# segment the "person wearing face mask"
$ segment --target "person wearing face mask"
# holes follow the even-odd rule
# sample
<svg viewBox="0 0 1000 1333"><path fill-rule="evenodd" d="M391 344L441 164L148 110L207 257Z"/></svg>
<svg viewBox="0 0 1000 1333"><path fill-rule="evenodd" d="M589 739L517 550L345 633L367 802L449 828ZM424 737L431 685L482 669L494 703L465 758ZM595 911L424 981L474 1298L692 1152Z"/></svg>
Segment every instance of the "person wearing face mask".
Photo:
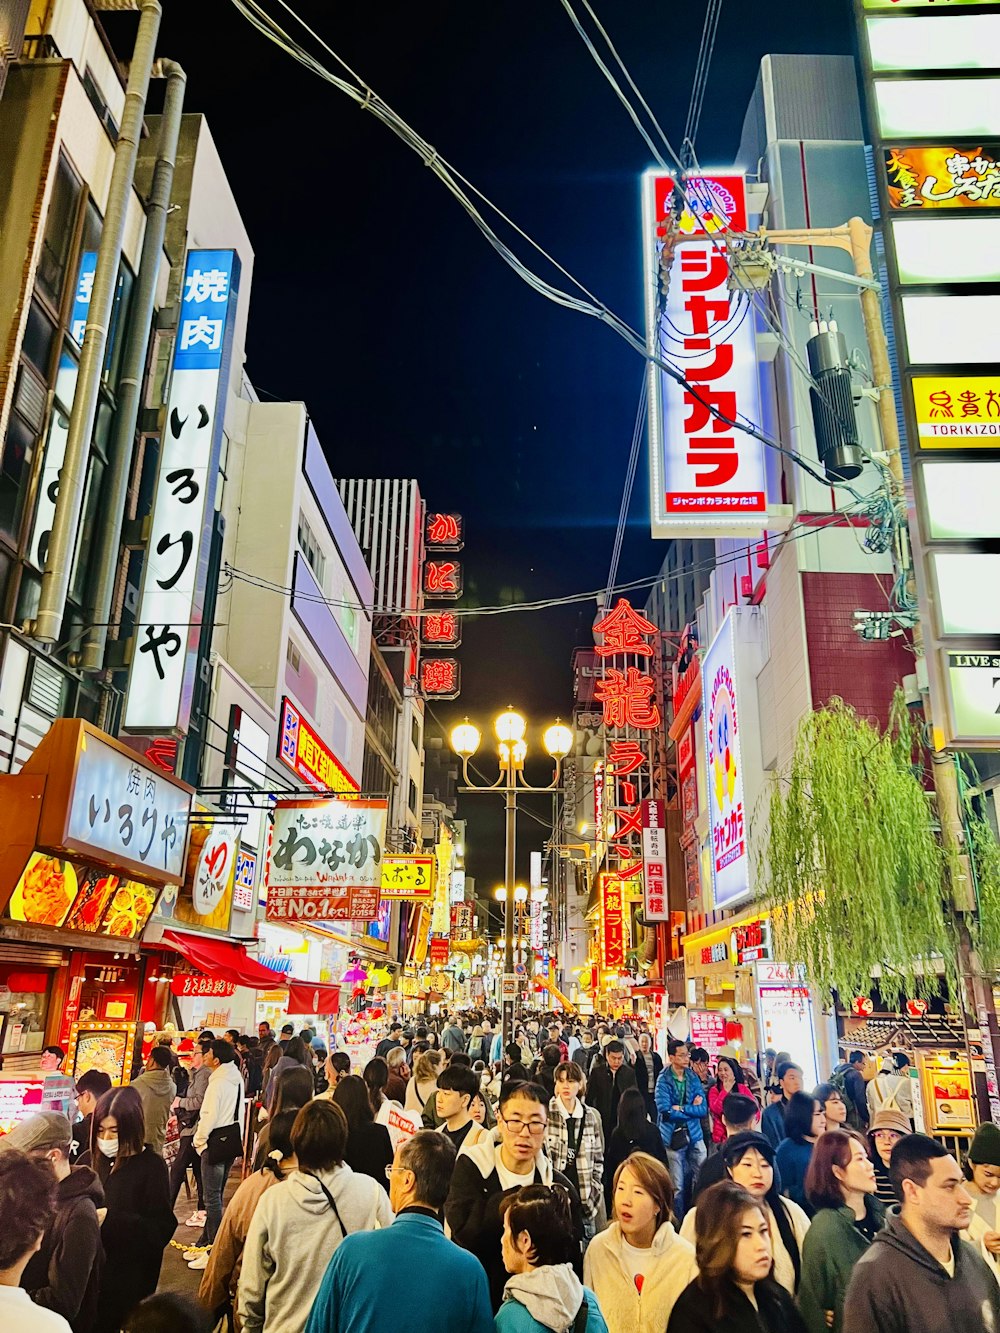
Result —
<svg viewBox="0 0 1000 1333"><path fill-rule="evenodd" d="M106 1212L100 1233L105 1253L105 1272L99 1295L95 1333L119 1333L128 1311L157 1288L164 1249L177 1225L170 1202L168 1171L162 1158L145 1144L143 1105L138 1093L131 1087L120 1087L102 1096L94 1113L92 1145L93 1166L104 1188Z"/></svg>
<svg viewBox="0 0 1000 1333"><path fill-rule="evenodd" d="M966 1188L973 1201L973 1215L968 1228L962 1236L974 1245L1000 1281L1000 1213L998 1209L998 1192L1000 1188L1000 1128L990 1122L984 1122L977 1130L970 1145L963 1170L966 1180Z"/></svg>
<svg viewBox="0 0 1000 1333"><path fill-rule="evenodd" d="M798 1290L801 1274L801 1247L810 1224L808 1216L796 1203L780 1194L776 1176L774 1149L763 1135L751 1132L735 1135L724 1144L721 1151L728 1176L759 1201L769 1219L775 1280L793 1295ZM679 1233L694 1244L696 1236L697 1216L711 1190L699 1195L697 1207L686 1214Z"/></svg>
<svg viewBox="0 0 1000 1333"><path fill-rule="evenodd" d="M723 1181L706 1190L700 1202L696 1254L698 1273L676 1302L665 1333L806 1333L805 1325L789 1294L773 1276L772 1233L765 1205L733 1181Z"/></svg>
<svg viewBox="0 0 1000 1333"><path fill-rule="evenodd" d="M85 1166L70 1167L71 1126L66 1116L46 1110L19 1123L0 1140L0 1154L16 1150L51 1167L55 1188L55 1213L42 1238L40 1249L31 1257L19 1282L36 1304L63 1315L75 1333L91 1333L96 1317L99 1285L104 1256L100 1236L100 1220L103 1216L104 1191L94 1171Z"/></svg>
<svg viewBox="0 0 1000 1333"><path fill-rule="evenodd" d="M584 1281L595 1293L611 1333L662 1333L675 1302L697 1271L693 1244L677 1236L672 1224L673 1182L664 1164L642 1152L632 1154L616 1171L613 1192L613 1222L590 1243L585 1256Z"/></svg>
<svg viewBox="0 0 1000 1333"><path fill-rule="evenodd" d="M604 1141L600 1117L594 1108L585 1105L581 1098L584 1087L584 1073L574 1061L557 1065L554 1081L554 1094L549 1103L549 1115L545 1141L546 1149L555 1169L563 1173L578 1192L583 1212L585 1243L593 1238L603 1191Z"/></svg>

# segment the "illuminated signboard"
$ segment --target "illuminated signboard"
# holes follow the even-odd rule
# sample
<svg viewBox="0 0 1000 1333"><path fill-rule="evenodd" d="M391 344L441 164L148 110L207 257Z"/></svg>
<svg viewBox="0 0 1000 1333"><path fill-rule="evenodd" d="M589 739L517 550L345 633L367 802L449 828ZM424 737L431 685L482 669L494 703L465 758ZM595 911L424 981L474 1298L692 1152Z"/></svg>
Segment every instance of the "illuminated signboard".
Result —
<svg viewBox="0 0 1000 1333"><path fill-rule="evenodd" d="M911 382L911 391L920 449L1000 449L1000 373L989 375L966 374L959 375L914 376Z"/></svg>
<svg viewBox="0 0 1000 1333"><path fill-rule="evenodd" d="M278 757L290 768L316 790L348 793L358 791L358 785L286 696L283 700L278 736Z"/></svg>
<svg viewBox="0 0 1000 1333"><path fill-rule="evenodd" d="M340 799L279 799L274 808L272 837L268 852L266 919L282 921L374 920L378 913L388 804L384 800Z"/></svg>
<svg viewBox="0 0 1000 1333"><path fill-rule="evenodd" d="M429 902L433 900L436 858L432 855L388 855L383 858L380 894L383 899Z"/></svg>
<svg viewBox="0 0 1000 1333"><path fill-rule="evenodd" d="M419 673L419 683L422 696L427 699L451 700L457 697L461 689L461 667L456 658L425 658L420 662Z"/></svg>
<svg viewBox="0 0 1000 1333"><path fill-rule="evenodd" d="M949 209L953 210L1000 206L1000 144L980 141L952 146L889 146L883 150L889 201L892 207L899 210Z"/></svg>
<svg viewBox="0 0 1000 1333"><path fill-rule="evenodd" d="M663 801L656 799L642 801L643 886L644 890L644 914L647 920L669 920L670 912L667 890L667 852L666 815Z"/></svg>
<svg viewBox="0 0 1000 1333"><path fill-rule="evenodd" d="M430 559L425 562L423 572L423 591L427 597L440 600L457 600L462 594L464 583L462 563L448 559Z"/></svg>
<svg viewBox="0 0 1000 1333"><path fill-rule="evenodd" d="M453 612L435 612L424 614L421 619L421 642L425 647L454 649L461 645L461 631L459 617Z"/></svg>
<svg viewBox="0 0 1000 1333"><path fill-rule="evenodd" d="M614 875L603 873L599 875L599 884L601 919L601 966L605 969L615 969L625 967L625 924L624 893L626 885Z"/></svg>
<svg viewBox="0 0 1000 1333"><path fill-rule="evenodd" d="M731 172L685 179L685 192L692 205L679 214L675 236L669 217L674 191L674 177L651 170L643 176L643 228L645 267L647 348L650 354L682 367L688 384L681 384L650 361L649 420L652 536L658 537L763 533L767 506L762 444L744 431L724 424L741 417L759 426L761 419L754 323L743 298L728 291L729 265L721 233L747 229L747 207L743 176ZM666 299L660 293L665 244L674 248ZM665 242L664 227L672 228Z"/></svg>
<svg viewBox="0 0 1000 1333"><path fill-rule="evenodd" d="M706 711L705 725L712 871L715 908L721 908L745 897L749 891L748 827L745 807L739 712L737 708L735 622L732 610L724 622L703 661L703 689Z"/></svg>
<svg viewBox="0 0 1000 1333"><path fill-rule="evenodd" d="M425 545L436 550L458 551L462 549L464 542L464 521L462 515L453 513L430 512L426 515L424 533Z"/></svg>

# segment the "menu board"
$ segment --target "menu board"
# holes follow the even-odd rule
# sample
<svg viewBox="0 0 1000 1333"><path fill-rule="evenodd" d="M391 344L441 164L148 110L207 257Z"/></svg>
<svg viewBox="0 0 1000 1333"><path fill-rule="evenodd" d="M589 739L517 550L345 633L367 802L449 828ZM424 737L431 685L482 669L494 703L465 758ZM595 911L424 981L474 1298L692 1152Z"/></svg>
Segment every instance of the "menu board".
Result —
<svg viewBox="0 0 1000 1333"><path fill-rule="evenodd" d="M11 919L33 924L58 927L63 925L77 894L78 882L72 862L35 851L30 857L27 865L12 894L8 909Z"/></svg>
<svg viewBox="0 0 1000 1333"><path fill-rule="evenodd" d="M971 1070L967 1056L959 1052L918 1052L918 1062L923 1084L923 1106L930 1120L929 1132L947 1132L975 1127Z"/></svg>
<svg viewBox="0 0 1000 1333"><path fill-rule="evenodd" d="M85 933L109 935L122 939L135 939L141 934L153 910L157 892L153 887L110 874L95 866L59 858L35 851L31 856L10 900L8 911L10 919L36 925L63 927Z"/></svg>
<svg viewBox="0 0 1000 1333"><path fill-rule="evenodd" d="M42 1111L56 1111L72 1119L70 1112L73 1101L74 1084L72 1079L64 1075L39 1072L23 1075L0 1075L0 1135L6 1134L18 1123Z"/></svg>
<svg viewBox="0 0 1000 1333"><path fill-rule="evenodd" d="M67 1059L74 1078L90 1069L106 1072L114 1085L121 1085L125 1080L126 1069L130 1065L132 1048L135 1042L136 1026L135 1022L107 1022L79 1021L71 1026L69 1051Z"/></svg>

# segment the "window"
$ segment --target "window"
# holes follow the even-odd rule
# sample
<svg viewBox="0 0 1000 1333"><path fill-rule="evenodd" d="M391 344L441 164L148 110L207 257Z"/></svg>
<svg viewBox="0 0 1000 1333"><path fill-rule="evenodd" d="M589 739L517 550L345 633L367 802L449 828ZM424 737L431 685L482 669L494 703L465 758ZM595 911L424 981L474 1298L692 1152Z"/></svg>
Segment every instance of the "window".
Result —
<svg viewBox="0 0 1000 1333"><path fill-rule="evenodd" d="M85 68L83 79L83 86L87 96L112 142L117 143L119 128L115 121L100 89L90 65Z"/></svg>
<svg viewBox="0 0 1000 1333"><path fill-rule="evenodd" d="M408 806L411 812L418 813L417 792L416 785L412 779L409 781L408 796Z"/></svg>
<svg viewBox="0 0 1000 1333"><path fill-rule="evenodd" d="M286 661L291 667L294 672L298 673L301 669L301 657L299 651L291 639L288 639L286 647Z"/></svg>
<svg viewBox="0 0 1000 1333"><path fill-rule="evenodd" d="M299 548L305 558L321 588L324 587L325 561L314 535L304 515L300 513L298 521L297 539Z"/></svg>
<svg viewBox="0 0 1000 1333"><path fill-rule="evenodd" d="M420 719L417 715L412 720L412 743L414 748L419 752L421 745L421 732Z"/></svg>
<svg viewBox="0 0 1000 1333"><path fill-rule="evenodd" d="M66 160L60 156L46 220L36 280L37 287L55 310L59 308L65 284L68 262L76 226L77 213L82 187Z"/></svg>
<svg viewBox="0 0 1000 1333"><path fill-rule="evenodd" d="M356 651L358 646L358 631L357 612L353 605L346 604L351 600L352 594L349 589L341 593L340 621L342 630L352 649Z"/></svg>

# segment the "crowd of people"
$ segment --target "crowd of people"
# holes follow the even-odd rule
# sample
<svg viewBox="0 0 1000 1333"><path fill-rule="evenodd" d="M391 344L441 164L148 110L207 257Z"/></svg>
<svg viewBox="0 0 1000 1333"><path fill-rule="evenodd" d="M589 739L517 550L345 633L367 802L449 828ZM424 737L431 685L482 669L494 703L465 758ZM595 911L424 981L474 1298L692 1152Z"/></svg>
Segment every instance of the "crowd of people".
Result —
<svg viewBox="0 0 1000 1333"><path fill-rule="evenodd" d="M1000 1127L980 1125L961 1165L945 1145L911 1129L910 1079L897 1059L867 1082L854 1052L809 1094L800 1068L784 1053L767 1052L757 1067L734 1052L711 1061L706 1050L672 1038L663 1057L641 1023L568 1022L548 1015L521 1025L505 1047L493 1012L389 1024L371 1059L354 1072L346 1051L328 1051L312 1029L202 1035L183 1062L169 1042L153 1046L144 1071L124 1088L91 1070L75 1080L80 1119L45 1111L19 1123L0 1143L0 1326L29 1333L209 1333L384 1333L402 1322L409 1333L934 1333L957 1324L966 1333L1000 1333ZM163 1250L176 1231L175 1203L190 1170L198 1204L186 1224L198 1236L184 1256L201 1281L197 1300L159 1286ZM237 1159L245 1159L243 1179L225 1204L227 1183Z"/></svg>

